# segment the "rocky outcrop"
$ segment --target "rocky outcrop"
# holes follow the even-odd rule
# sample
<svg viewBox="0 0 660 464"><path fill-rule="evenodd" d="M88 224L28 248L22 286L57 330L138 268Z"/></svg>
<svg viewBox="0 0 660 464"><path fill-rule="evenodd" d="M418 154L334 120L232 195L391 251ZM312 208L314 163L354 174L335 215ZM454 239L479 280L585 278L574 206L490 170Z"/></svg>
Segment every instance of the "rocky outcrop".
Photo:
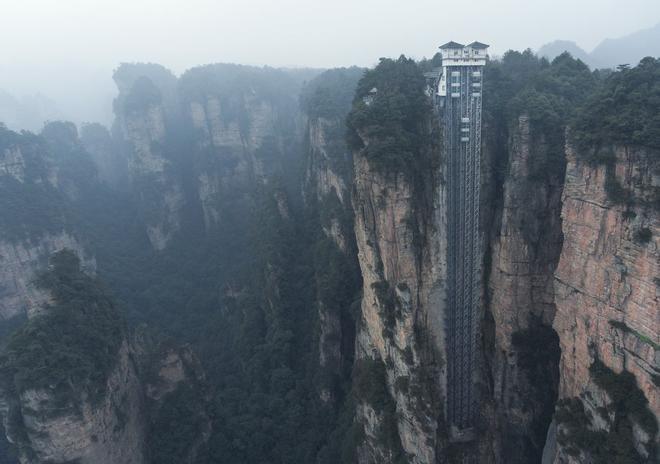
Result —
<svg viewBox="0 0 660 464"><path fill-rule="evenodd" d="M83 247L80 239L71 229L64 207L69 200L67 194L79 190L76 185L77 179L61 180L59 163L68 153L66 149L59 153L61 159L56 159L52 151L61 148L61 144L78 144L74 125L62 123L49 123L44 130L44 138L25 133L19 134L0 129L0 187L2 194L0 205L0 321L21 315L33 316L48 298L45 293L33 285L37 270L44 269L51 255L63 249L70 249L78 255L86 272L94 273L96 264L93 255Z"/></svg>
<svg viewBox="0 0 660 464"><path fill-rule="evenodd" d="M249 198L255 188L264 183L274 174L283 175L282 159L299 156L302 128L296 101L298 86L285 72L232 65L211 65L190 69L179 80L166 70L149 65L124 65L114 74L120 93L115 102L116 124L127 153L130 187L137 195L147 221L147 233L154 249L163 250L186 221L197 221L198 209L208 230L250 207ZM272 93L271 84L281 87L277 93Z"/></svg>
<svg viewBox="0 0 660 464"><path fill-rule="evenodd" d="M297 101L299 85L292 80L292 76L279 70L224 64L215 64L192 68L181 76L179 88L183 111L183 118L191 132L195 194L203 212L205 225L208 230L230 220L232 208L243 210L249 207L250 196L274 176L288 177L284 169L284 160L292 160L299 156L304 128Z"/></svg>
<svg viewBox="0 0 660 464"><path fill-rule="evenodd" d="M358 257L363 279L363 297L357 339L357 363L382 363L385 367L383 381L386 387L386 400L376 399L370 391L362 391L359 396L358 419L364 424L366 439L358 451L360 463L391 462L404 456L412 463L435 463L437 449L446 437L442 422L442 409L444 365L441 359L444 348L443 326L445 306L444 288L446 239L442 231L446 209L437 167L425 170L425 177L414 181L402 173L388 173L376 167L360 152L355 155L354 208ZM429 160L439 154L434 150Z"/></svg>
<svg viewBox="0 0 660 464"><path fill-rule="evenodd" d="M482 211L488 212L495 206L494 224L485 230L492 230L487 261L490 265L487 285L485 335L486 344L485 355L490 383L484 402L484 408L494 407L492 412L484 411L484 417L492 416L491 445L496 462L539 462L557 394L559 346L557 338L551 327L555 312L552 285L562 243L561 222L559 217L564 170L561 162L549 167L545 162L551 154L542 136L532 137L528 116L521 116L513 127L507 149L508 159L501 189L501 203L493 205L491 196Z"/></svg>
<svg viewBox="0 0 660 464"><path fill-rule="evenodd" d="M16 445L21 464L80 462L85 463L145 462L144 412L141 388L124 324L116 308L95 279L82 272L79 259L70 249L53 255L38 281L39 288L47 298L38 311L33 311L27 323L15 332L0 354L0 409L7 438Z"/></svg>
<svg viewBox="0 0 660 464"><path fill-rule="evenodd" d="M90 155L95 164L98 171L99 180L114 189L124 190L128 181L127 162L125 155L112 137L109 131L103 126L97 123L82 125L80 132L81 141L85 149Z"/></svg>
<svg viewBox="0 0 660 464"><path fill-rule="evenodd" d="M147 463L145 452L144 415L140 386L135 367L131 359L128 343L123 343L120 349L116 366L106 381L106 395L100 403L94 404L89 400L83 398L76 413L62 408L61 403L54 393L43 389L29 389L21 392L18 402L9 409L5 399L3 410L8 437L19 447L21 463L27 464L48 462L61 463L76 461L82 464L111 464L120 462L130 464Z"/></svg>
<svg viewBox="0 0 660 464"><path fill-rule="evenodd" d="M182 226L182 210L185 204L185 198L181 181L174 166L177 155L177 141L171 136L179 122L178 113L179 109L176 97L176 77L162 66L148 64L122 64L114 73L113 78L119 90L119 94L114 102L115 120L115 130L122 143L127 164L129 186L136 196L145 221L146 233L154 249L163 250Z"/></svg>
<svg viewBox="0 0 660 464"><path fill-rule="evenodd" d="M123 137L129 146L128 165L129 178L133 188L140 199L142 209L145 213L147 234L152 245L156 250L163 250L181 226L181 211L185 203L182 188L171 172L171 161L165 154L166 141L165 108L157 102L142 109L136 109L128 112L120 119Z"/></svg>
<svg viewBox="0 0 660 464"><path fill-rule="evenodd" d="M43 269L51 255L60 250L67 249L74 251L81 259L83 268L89 273L94 273L96 266L95 258L88 252L84 248L75 237L65 232L61 232L57 234L46 234L37 239L13 242L6 240L0 241L0 320L7 319L24 314L31 317L37 314L49 299L48 293L36 287L34 283L37 271Z"/></svg>
<svg viewBox="0 0 660 464"><path fill-rule="evenodd" d="M13 177L19 182L23 182L25 178L25 161L20 150L17 146L11 146L6 148L0 152L1 157L0 160L0 175L5 175Z"/></svg>
<svg viewBox="0 0 660 464"><path fill-rule="evenodd" d="M244 203L251 183L265 181L267 175L272 174L272 169L279 167L278 153L282 146L282 135L279 131L279 117L276 109L272 103L255 94L241 95L225 101L211 94L201 100L193 100L188 103L188 115L193 127L199 158L197 162L196 173L198 186L197 193L202 207L207 228L216 225L223 220L223 211L227 200Z"/></svg>
<svg viewBox="0 0 660 464"><path fill-rule="evenodd" d="M32 312L27 323L16 331L0 353L0 413L8 440L15 445L22 464L61 463L77 462L94 464L163 462L165 458L192 464L205 449L212 430L204 371L189 347L160 339L139 328L136 336L130 336L123 319L110 298L96 280L83 272L79 260L70 249L53 255L47 272L43 273L38 283L44 299L39 309ZM181 425L181 416L185 416L185 426ZM167 443L175 437L175 444Z"/></svg>
<svg viewBox="0 0 660 464"><path fill-rule="evenodd" d="M209 412L210 399L206 383L206 377L201 364L190 347L161 339L151 334L143 328L138 328L133 338L132 346L146 401L146 415L149 424L146 429L150 462L159 462L164 459L171 459L175 458L177 462L193 464L205 450L212 431L212 424ZM181 445L175 447L176 456L171 455L173 447L167 442L175 436ZM181 415L185 415L186 427L181 427Z"/></svg>
<svg viewBox="0 0 660 464"><path fill-rule="evenodd" d="M659 317L660 221L657 206L660 172L657 152L642 148L620 146L612 148L613 159L609 164L593 165L581 159L570 146L567 150L568 162L562 212L564 243L554 282L556 309L554 327L559 336L561 349L559 394L564 406L557 413L559 446L554 463L589 462L597 450L586 445L570 426L581 415L587 417L586 426L607 443L607 433L616 433L618 450L631 445L639 455L630 458L654 461L657 450L657 421L660 416L660 398L658 394L660 333ZM622 412L619 403L639 398L635 408L628 404ZM632 433L626 436L625 420L629 420Z"/></svg>
<svg viewBox="0 0 660 464"><path fill-rule="evenodd" d="M307 136L309 147L303 194L308 208L318 214L320 243L318 247L326 251L317 255L317 279L320 289L317 296L320 327L319 342L319 364L326 378L339 378L353 360L354 340L354 321L350 313L350 305L358 289L357 263L355 259L355 243L349 185L352 181L352 158L343 141L343 120L339 118L330 119L318 117L309 119ZM327 285L325 277L327 266L340 268L331 272L346 273L342 288L323 290ZM320 396L326 402L336 395L330 383L321 386ZM343 299L328 293L344 292Z"/></svg>

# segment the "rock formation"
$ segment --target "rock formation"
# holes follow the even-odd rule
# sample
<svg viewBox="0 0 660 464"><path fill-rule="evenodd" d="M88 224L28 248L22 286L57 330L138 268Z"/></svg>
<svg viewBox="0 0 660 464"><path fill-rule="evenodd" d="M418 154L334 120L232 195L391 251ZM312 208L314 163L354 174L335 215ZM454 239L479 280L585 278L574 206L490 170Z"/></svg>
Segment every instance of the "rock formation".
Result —
<svg viewBox="0 0 660 464"><path fill-rule="evenodd" d="M631 445L642 458L652 462L657 451L657 422L660 417L660 399L658 392L660 333L658 279L660 263L660 222L657 207L660 168L656 151L642 147L618 146L612 148L615 158L611 164L592 165L580 158L572 147L567 148L568 161L562 211L564 242L554 284L557 313L553 325L559 336L561 349L559 394L562 401L558 415L559 450L555 463L576 463L591 459L592 451L570 426L580 411L559 415L569 409L570 401L577 401L576 408L585 411L588 426L608 442L607 433L617 427L621 436L627 436L628 442L617 443L611 455L628 453ZM629 435L625 435L622 415L626 415L632 429ZM630 401L622 411L620 401Z"/></svg>
<svg viewBox="0 0 660 464"><path fill-rule="evenodd" d="M489 386L482 396L485 404L484 416L492 416L491 445L496 462L539 462L557 394L559 346L557 338L551 327L555 312L552 282L562 244L561 223L559 216L564 172L561 162L553 169L547 169L548 145L541 137L532 138L528 116L524 115L513 125L507 145L506 169L501 190L501 200L495 202L491 195L482 207L487 218L490 210L494 210L493 223L486 226L491 236L485 259L489 263L484 328L484 344ZM494 161L487 160L486 167Z"/></svg>

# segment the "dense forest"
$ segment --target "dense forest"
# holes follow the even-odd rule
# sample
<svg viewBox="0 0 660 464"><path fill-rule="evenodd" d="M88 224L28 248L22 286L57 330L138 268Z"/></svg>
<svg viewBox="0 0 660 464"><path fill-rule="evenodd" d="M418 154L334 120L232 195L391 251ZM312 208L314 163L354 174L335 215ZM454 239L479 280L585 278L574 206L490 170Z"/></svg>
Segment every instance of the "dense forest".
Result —
<svg viewBox="0 0 660 464"><path fill-rule="evenodd" d="M72 123L50 122L39 135L12 132L0 125L0 151L18 145L26 161L24 183L5 175L0 182L0 240L29 243L50 232L69 231L96 258L95 276L82 272L78 258L70 252L57 253L35 283L54 295L44 318L1 321L1 373L5 391L47 386L61 392L63 405L71 407L70 395L102 395L104 379L114 362L120 338L138 329L191 346L205 373L212 432L204 449L196 457L198 463L352 463L363 432L353 420L358 399L368 397L395 420L396 412L384 384L385 366L375 361L354 362L355 328L360 322L361 279L353 238L342 248L326 233L336 221L347 237L354 233L350 200L341 203L338 191L319 198L306 175L311 141L301 128L313 121L334 121L326 152L333 169L351 189L352 153L363 150L367 159L383 172L404 172L417 179L419 159L428 155L428 121L435 111L425 91L424 72L437 62L384 58L372 69L351 68L321 72L262 69L232 65L214 65L192 69L179 78L153 65L120 68L115 80L132 83L114 104L118 119L164 107L165 146L150 142L169 161L165 187L181 181L184 203L180 227L164 250L154 251L144 230L152 219L146 211L159 202L163 192L113 186L101 181L91 156ZM590 163L608 163L607 146L630 143L660 150L660 59L646 58L637 67L594 71L565 53L550 62L528 51L510 51L486 65L484 97L485 142L495 157L497 183L502 184L507 161L507 143L516 117L528 114L533 138L543 140L546 148L542 157L533 160L531 178L564 173L567 141ZM216 99L224 109L218 125L228 131L236 123L240 140L247 141L259 130L249 115L250 108L272 108L278 133L264 138L250 163L267 166L245 184L238 184L241 174L232 149L201 140L202 130L184 118L182 109L199 102L207 113ZM168 407L152 424L157 443L151 457L158 463L180 463L185 446L201 433L197 425L184 422L191 393L182 389L170 398ZM336 373L319 366L320 305L335 309L343 327L343 364ZM194 197L201 173L214 168L230 180L230 196L211 197L218 222L205 225L202 207ZM126 151L115 128L113 149ZM399 441L395 427L383 441ZM58 183L49 182L49 169L57 170ZM333 401L323 400L320 391L331 390ZM88 137L103 135L88 129Z"/></svg>

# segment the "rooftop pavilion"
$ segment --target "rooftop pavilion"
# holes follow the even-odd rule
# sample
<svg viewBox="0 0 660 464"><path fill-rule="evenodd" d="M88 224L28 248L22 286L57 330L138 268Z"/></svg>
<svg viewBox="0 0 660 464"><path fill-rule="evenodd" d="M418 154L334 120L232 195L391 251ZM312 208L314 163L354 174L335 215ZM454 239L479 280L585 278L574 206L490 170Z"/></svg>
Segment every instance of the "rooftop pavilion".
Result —
<svg viewBox="0 0 660 464"><path fill-rule="evenodd" d="M477 41L465 45L452 41L439 46L443 62L443 67L448 66L484 66L486 63L488 45Z"/></svg>

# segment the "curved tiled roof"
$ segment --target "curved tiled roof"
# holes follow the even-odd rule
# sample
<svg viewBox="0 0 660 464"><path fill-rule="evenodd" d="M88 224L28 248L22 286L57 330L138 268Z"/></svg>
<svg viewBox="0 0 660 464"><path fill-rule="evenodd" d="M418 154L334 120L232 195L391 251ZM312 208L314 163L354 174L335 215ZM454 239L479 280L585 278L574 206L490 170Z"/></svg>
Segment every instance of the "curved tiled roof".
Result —
<svg viewBox="0 0 660 464"><path fill-rule="evenodd" d="M464 46L465 45L452 41L450 41L445 44L440 46L439 48L442 49L459 48L463 48Z"/></svg>
<svg viewBox="0 0 660 464"><path fill-rule="evenodd" d="M468 45L470 47L476 49L485 49L489 47L489 45L476 41Z"/></svg>

